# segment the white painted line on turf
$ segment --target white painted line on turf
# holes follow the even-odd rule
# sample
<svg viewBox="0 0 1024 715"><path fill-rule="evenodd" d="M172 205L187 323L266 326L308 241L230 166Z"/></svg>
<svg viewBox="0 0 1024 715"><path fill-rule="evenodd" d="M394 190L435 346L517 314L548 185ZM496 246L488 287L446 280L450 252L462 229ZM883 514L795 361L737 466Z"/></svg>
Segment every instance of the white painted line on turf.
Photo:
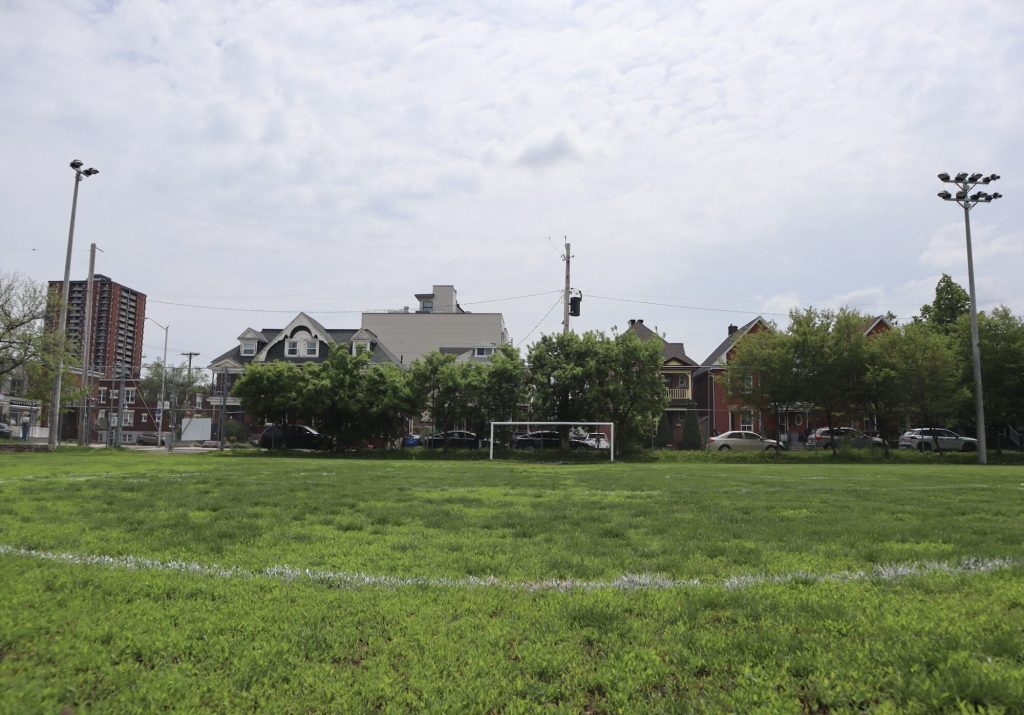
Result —
<svg viewBox="0 0 1024 715"><path fill-rule="evenodd" d="M288 566L272 566L256 571L235 567L175 560L167 561L142 557L80 554L27 549L0 544L0 554L79 565L95 565L121 569L177 572L228 579L270 578L288 582L305 581L343 589L375 588L394 589L412 587L473 588L493 588L513 591L536 592L542 591L653 590L712 588L739 590L757 586L832 582L885 581L937 573L953 575L983 573L1024 567L1024 560L1009 558L966 558L956 563L947 563L930 561L875 565L872 569L821 574L800 571L783 574L750 574L710 580L692 579L675 579L651 574L626 574L610 580L549 579L526 581L503 580L496 577L472 577L450 578L407 577L296 568Z"/></svg>

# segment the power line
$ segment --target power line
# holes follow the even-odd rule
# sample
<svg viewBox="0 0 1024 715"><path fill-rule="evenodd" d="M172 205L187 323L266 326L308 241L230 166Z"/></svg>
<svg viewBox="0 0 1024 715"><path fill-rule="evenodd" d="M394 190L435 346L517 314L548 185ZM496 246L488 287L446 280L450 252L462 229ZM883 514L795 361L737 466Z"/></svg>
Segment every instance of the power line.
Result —
<svg viewBox="0 0 1024 715"><path fill-rule="evenodd" d="M520 347L550 314L559 303L561 303L562 299L561 291L559 291L559 295L555 301L545 314L529 332L517 343L516 347Z"/></svg>

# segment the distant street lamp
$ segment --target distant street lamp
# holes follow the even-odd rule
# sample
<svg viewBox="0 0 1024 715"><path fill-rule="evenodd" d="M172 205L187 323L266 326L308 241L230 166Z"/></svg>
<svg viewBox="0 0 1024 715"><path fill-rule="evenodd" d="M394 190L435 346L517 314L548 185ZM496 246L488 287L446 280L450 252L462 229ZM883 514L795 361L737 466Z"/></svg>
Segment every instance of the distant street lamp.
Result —
<svg viewBox="0 0 1024 715"><path fill-rule="evenodd" d="M951 178L948 173L937 174L941 182L955 185L958 190L953 194L946 190L939 192L938 196L945 201L954 201L963 208L965 221L969 284L971 341L975 390L975 399L977 430L977 455L978 463L983 465L987 463L987 449L985 427L982 379L972 247L969 213L978 203L989 203L1003 196L999 193L989 193L982 191L971 192L978 184L987 185L1001 178L998 174L983 175L979 173L969 174L962 172Z"/></svg>
<svg viewBox="0 0 1024 715"><path fill-rule="evenodd" d="M95 168L82 169L83 162L77 159L70 162L70 166L75 172L75 180L64 276L57 334L58 338L58 364L51 397L48 442L50 449L55 449L59 441L61 385L64 355L64 346L69 295L70 271L78 192L79 184L84 177L89 177L99 173ZM88 356L84 356L88 362Z"/></svg>
<svg viewBox="0 0 1024 715"><path fill-rule="evenodd" d="M153 319L147 316L146 319L151 321L163 330L165 334L164 339L164 344L159 405L157 413L157 446L160 447L160 440L163 439L162 432L164 405L166 371L167 349L168 336L169 326L165 326Z"/></svg>

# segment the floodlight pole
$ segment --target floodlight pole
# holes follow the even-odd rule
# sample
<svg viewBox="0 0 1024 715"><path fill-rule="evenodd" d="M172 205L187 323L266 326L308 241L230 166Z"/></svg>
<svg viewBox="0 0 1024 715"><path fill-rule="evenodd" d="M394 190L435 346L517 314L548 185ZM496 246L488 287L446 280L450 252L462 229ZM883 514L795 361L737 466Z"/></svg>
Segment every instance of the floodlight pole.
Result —
<svg viewBox="0 0 1024 715"><path fill-rule="evenodd" d="M975 400L977 431L977 459L979 464L983 465L987 464L987 444L984 411L984 406L976 296L970 223L970 211L979 203L989 203L1003 196L998 193L989 194L983 191L979 191L973 194L968 193L979 184L987 185L999 179L999 175L993 174L986 176L961 172L951 179L948 173L939 174L938 178L944 183L954 184L958 189L954 196L947 191L940 192L937 196L946 201L954 201L963 208L965 221L970 305L970 329L975 392Z"/></svg>
<svg viewBox="0 0 1024 715"><path fill-rule="evenodd" d="M162 433L164 405L166 374L167 349L169 326L165 326L153 319L147 316L147 320L153 322L165 332L164 341L163 356L160 393L157 417L157 447L160 447L160 441L163 437Z"/></svg>
<svg viewBox="0 0 1024 715"><path fill-rule="evenodd" d="M99 171L91 167L82 171L83 162L76 159L69 164L75 173L73 197L61 300L58 323L57 338L58 363L52 391L49 417L48 444L50 450L55 450L59 441L61 384L63 368L67 314L69 295L70 271L79 185L83 178L95 175Z"/></svg>

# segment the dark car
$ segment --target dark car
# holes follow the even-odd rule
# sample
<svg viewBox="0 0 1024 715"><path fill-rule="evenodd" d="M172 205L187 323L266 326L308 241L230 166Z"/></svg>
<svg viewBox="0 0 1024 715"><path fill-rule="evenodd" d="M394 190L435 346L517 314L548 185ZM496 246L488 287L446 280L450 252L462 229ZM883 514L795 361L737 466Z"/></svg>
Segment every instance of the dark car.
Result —
<svg viewBox="0 0 1024 715"><path fill-rule="evenodd" d="M512 447L516 449L528 449L561 448L561 436L558 431L550 430L541 430L513 436ZM569 441L571 449L597 449L594 444L584 439L572 437Z"/></svg>
<svg viewBox="0 0 1024 715"><path fill-rule="evenodd" d="M443 432L434 434L422 440L422 443L429 448L443 448L447 437L447 448L460 448L475 449L487 443L487 440L483 440L477 437L475 433L463 430L451 430L446 433Z"/></svg>
<svg viewBox="0 0 1024 715"><path fill-rule="evenodd" d="M161 446L165 444L164 438L159 437L157 433L149 432L138 434L135 439L135 444L140 445Z"/></svg>
<svg viewBox="0 0 1024 715"><path fill-rule="evenodd" d="M809 449L830 449L834 446L846 445L856 448L879 448L883 446L883 439L871 436L850 427L838 427L830 429L821 427L808 437L805 447Z"/></svg>
<svg viewBox="0 0 1024 715"><path fill-rule="evenodd" d="M8 424L0 422L0 438L8 439L12 439L12 429Z"/></svg>
<svg viewBox="0 0 1024 715"><path fill-rule="evenodd" d="M283 426L268 425L259 437L259 446L268 449L284 448L295 449L320 449L324 444L324 439L320 434L308 426L300 425L287 425Z"/></svg>

